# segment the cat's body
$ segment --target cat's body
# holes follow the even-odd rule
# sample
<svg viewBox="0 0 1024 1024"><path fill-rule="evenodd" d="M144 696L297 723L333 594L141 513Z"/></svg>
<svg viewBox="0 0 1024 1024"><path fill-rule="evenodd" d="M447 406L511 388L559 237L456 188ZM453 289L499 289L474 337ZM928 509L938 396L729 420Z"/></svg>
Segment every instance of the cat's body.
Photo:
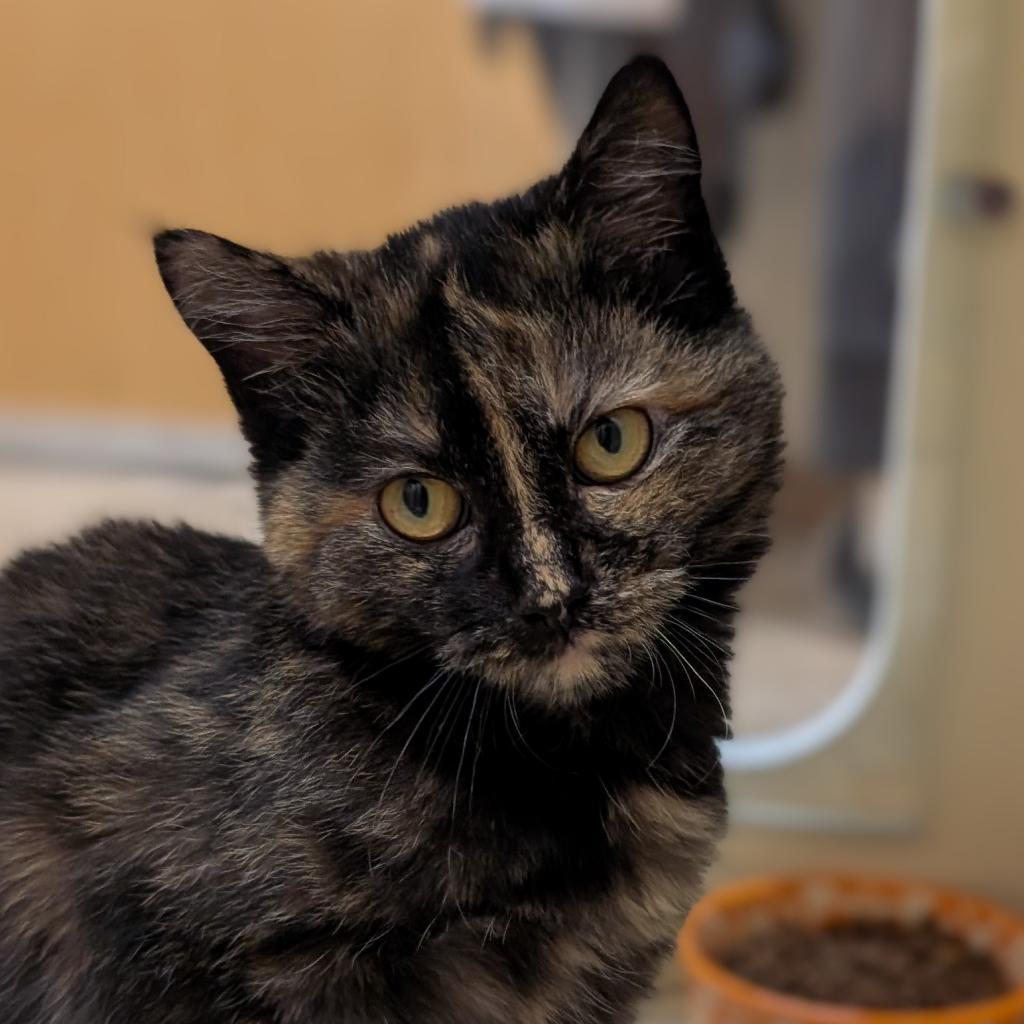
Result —
<svg viewBox="0 0 1024 1024"><path fill-rule="evenodd" d="M109 523L70 545L22 558L4 580L18 641L5 635L3 670L18 677L4 692L4 792L0 834L0 878L18 883L18 900L4 906L0 961L7 1021L288 1021L533 1022L621 1020L670 944L724 820L719 771L709 734L721 712L711 698L656 759L672 714L668 694L641 692L609 699L585 726L559 723L492 701L467 731L467 702L412 736L429 695L396 720L424 678L420 667L324 645L295 631L274 598L271 571L256 547L188 530Z"/></svg>
<svg viewBox="0 0 1024 1024"><path fill-rule="evenodd" d="M778 472L778 381L735 302L692 178L695 155L684 106L663 68L643 61L619 75L565 173L506 203L454 211L393 240L380 252L285 262L202 235L172 232L157 241L162 274L186 319L219 360L252 447L266 533L263 547L182 528L111 522L65 545L21 556L0 580L0 1001L8 1024L558 1024L630 1021L698 890L726 816L716 741L724 733L732 596L766 546L764 524ZM399 513L424 532L435 507L453 507L445 529L413 541L384 498L392 480L407 481ZM623 475L594 476L628 455L631 428L647 446ZM602 450L580 448L597 423Z"/></svg>

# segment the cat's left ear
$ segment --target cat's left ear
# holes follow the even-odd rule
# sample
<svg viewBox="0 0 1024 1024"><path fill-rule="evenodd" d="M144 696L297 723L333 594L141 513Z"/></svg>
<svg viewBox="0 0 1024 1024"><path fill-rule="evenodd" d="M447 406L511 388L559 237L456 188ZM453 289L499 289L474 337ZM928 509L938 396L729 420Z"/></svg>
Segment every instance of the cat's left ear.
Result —
<svg viewBox="0 0 1024 1024"><path fill-rule="evenodd" d="M612 78L562 175L570 215L611 262L646 263L661 253L670 252L695 240L712 239L710 226L700 187L701 161L690 112L672 75L660 60L641 56L625 66Z"/></svg>
<svg viewBox="0 0 1024 1024"><path fill-rule="evenodd" d="M301 444L300 427L290 386L298 368L314 356L332 316L331 300L297 273L295 263L267 252L253 251L216 235L194 230L163 231L153 239L159 273L181 317L217 363L229 393L239 413L242 429L258 461L288 454L288 448Z"/></svg>

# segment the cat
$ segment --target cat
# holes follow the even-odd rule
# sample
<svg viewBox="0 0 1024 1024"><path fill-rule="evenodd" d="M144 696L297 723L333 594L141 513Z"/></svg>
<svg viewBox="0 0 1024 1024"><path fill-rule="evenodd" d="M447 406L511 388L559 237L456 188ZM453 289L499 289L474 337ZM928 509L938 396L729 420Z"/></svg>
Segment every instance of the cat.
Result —
<svg viewBox="0 0 1024 1024"><path fill-rule="evenodd" d="M737 300L701 197L699 156L690 114L671 74L654 58L638 58L614 76L565 168L518 197L448 210L368 251L285 259L194 230L168 230L154 238L158 270L183 320L217 362L248 442L263 528L263 544L146 522L106 522L65 543L20 555L0 581L0 1004L6 1024L564 1024L632 1021L699 890L727 818L718 744L728 725L727 667L735 594L769 544L765 525L780 476L780 380Z"/></svg>

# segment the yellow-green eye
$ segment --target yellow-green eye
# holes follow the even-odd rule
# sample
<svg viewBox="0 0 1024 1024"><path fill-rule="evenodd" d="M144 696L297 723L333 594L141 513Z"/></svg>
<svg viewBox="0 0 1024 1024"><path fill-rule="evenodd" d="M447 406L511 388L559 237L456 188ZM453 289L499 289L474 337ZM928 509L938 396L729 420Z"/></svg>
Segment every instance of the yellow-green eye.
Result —
<svg viewBox="0 0 1024 1024"><path fill-rule="evenodd" d="M575 459L578 470L588 480L595 483L608 483L623 480L636 472L646 459L651 446L652 432L650 421L644 412L636 408L624 407L602 415L591 422L583 432L576 444Z"/></svg>
<svg viewBox="0 0 1024 1024"><path fill-rule="evenodd" d="M437 478L409 476L395 479L385 486L380 495L379 504L381 513L388 526L403 537L419 541L431 541L440 539L453 531L459 523L462 511L462 500L457 491L445 482Z"/></svg>

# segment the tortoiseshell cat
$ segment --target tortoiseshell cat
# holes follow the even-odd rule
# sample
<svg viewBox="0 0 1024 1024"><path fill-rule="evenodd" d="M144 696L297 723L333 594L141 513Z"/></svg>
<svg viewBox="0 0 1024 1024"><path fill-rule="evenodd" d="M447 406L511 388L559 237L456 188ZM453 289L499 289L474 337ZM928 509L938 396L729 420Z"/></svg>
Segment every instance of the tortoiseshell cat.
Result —
<svg viewBox="0 0 1024 1024"><path fill-rule="evenodd" d="M780 383L735 297L701 199L698 152L684 99L661 63L639 58L616 75L565 169L518 198L450 210L370 251L285 260L191 230L156 237L158 268L184 320L218 362L250 443L265 535L262 547L181 527L114 521L14 561L0 582L0 1000L5 1024L555 1024L631 1021L698 890L726 817L717 742L725 727L733 594L766 548L765 524L780 465Z"/></svg>

